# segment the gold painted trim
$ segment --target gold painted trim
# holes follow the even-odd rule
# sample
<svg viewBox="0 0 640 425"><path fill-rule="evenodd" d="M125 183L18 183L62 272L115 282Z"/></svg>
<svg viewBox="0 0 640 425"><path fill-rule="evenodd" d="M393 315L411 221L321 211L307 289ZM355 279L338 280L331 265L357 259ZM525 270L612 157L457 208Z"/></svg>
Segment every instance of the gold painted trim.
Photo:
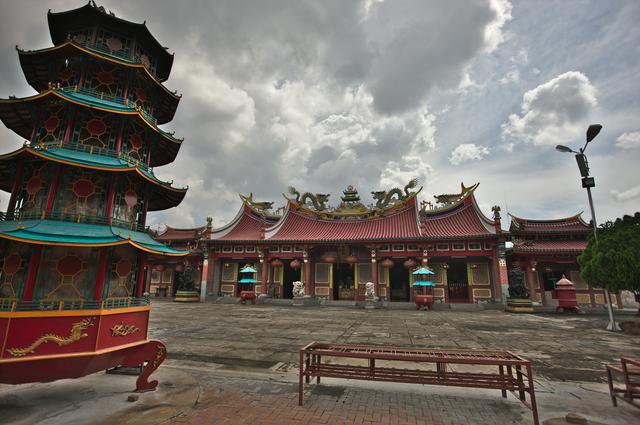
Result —
<svg viewBox="0 0 640 425"><path fill-rule="evenodd" d="M134 325L128 324L124 324L122 321L120 324L116 324L110 329L111 331L111 336L126 336L140 331L140 329Z"/></svg>
<svg viewBox="0 0 640 425"><path fill-rule="evenodd" d="M42 344L50 342L54 342L60 347L73 344L83 338L87 338L89 334L81 332L89 327L94 325L93 321L95 317L90 317L75 323L73 323L68 337L63 337L51 333L42 335L28 346L21 348L10 348L5 351L15 357L23 357L30 353L35 353L35 350Z"/></svg>
<svg viewBox="0 0 640 425"><path fill-rule="evenodd" d="M61 358L71 358L89 356L96 356L104 354L145 344L149 342L149 340L142 341L139 341L127 344L120 345L96 351L90 351L71 353L57 354L53 355L37 356L17 358L8 358L0 359L0 364L4 363L25 362L25 361L29 362Z"/></svg>
<svg viewBox="0 0 640 425"><path fill-rule="evenodd" d="M138 306L134 307L130 307L110 309L75 310L51 311L31 311L9 312L0 312L0 318L23 318L46 317L59 317L82 316L104 316L127 313L145 311L150 311L150 306Z"/></svg>

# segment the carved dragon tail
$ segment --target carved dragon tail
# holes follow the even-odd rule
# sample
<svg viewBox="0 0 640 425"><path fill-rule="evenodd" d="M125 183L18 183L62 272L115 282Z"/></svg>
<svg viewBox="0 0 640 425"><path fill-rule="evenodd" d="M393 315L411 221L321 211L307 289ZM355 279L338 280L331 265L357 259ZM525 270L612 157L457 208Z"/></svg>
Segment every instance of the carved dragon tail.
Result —
<svg viewBox="0 0 640 425"><path fill-rule="evenodd" d="M418 184L419 181L418 178L413 178L415 179L410 180L408 184L404 187L405 194L407 197L411 195L411 194L409 191L409 189L411 189L415 188Z"/></svg>
<svg viewBox="0 0 640 425"><path fill-rule="evenodd" d="M295 203L300 203L300 194L293 186L289 186L288 188L288 192L291 194L296 196L295 201L297 202Z"/></svg>

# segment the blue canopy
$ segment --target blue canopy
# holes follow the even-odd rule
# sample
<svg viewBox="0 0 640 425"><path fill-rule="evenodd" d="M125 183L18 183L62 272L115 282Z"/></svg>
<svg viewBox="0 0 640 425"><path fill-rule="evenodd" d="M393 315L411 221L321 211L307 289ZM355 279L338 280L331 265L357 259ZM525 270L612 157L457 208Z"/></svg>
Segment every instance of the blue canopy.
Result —
<svg viewBox="0 0 640 425"><path fill-rule="evenodd" d="M435 273L427 268L423 267L421 267L413 272L412 274L417 275L431 275L435 274Z"/></svg>
<svg viewBox="0 0 640 425"><path fill-rule="evenodd" d="M257 273L257 270L250 266L246 266L240 270L240 273Z"/></svg>
<svg viewBox="0 0 640 425"><path fill-rule="evenodd" d="M433 282L429 281L425 281L420 280L413 282L413 286L419 286L432 287L436 286Z"/></svg>
<svg viewBox="0 0 640 425"><path fill-rule="evenodd" d="M243 278L239 280L238 283L244 283L242 284L251 283L257 283L257 280L252 278Z"/></svg>

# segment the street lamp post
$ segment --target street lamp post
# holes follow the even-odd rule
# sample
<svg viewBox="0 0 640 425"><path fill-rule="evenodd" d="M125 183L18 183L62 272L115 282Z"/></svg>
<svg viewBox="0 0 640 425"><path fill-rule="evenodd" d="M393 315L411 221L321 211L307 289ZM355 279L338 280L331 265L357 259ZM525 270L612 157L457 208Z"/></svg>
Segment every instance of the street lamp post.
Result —
<svg viewBox="0 0 640 425"><path fill-rule="evenodd" d="M595 187L595 179L589 175L589 168L587 158L584 152L589 144L598 134L603 126L599 124L593 124L588 127L586 134L586 144L577 152L567 146L557 145L555 149L561 152L574 153L582 178L582 187L587 189L589 203L592 219L594 241L597 242L597 224L591 191L591 187ZM609 323L606 329L612 331L617 331L621 330L615 321L610 294L607 288L604 289L605 300L609 317Z"/></svg>

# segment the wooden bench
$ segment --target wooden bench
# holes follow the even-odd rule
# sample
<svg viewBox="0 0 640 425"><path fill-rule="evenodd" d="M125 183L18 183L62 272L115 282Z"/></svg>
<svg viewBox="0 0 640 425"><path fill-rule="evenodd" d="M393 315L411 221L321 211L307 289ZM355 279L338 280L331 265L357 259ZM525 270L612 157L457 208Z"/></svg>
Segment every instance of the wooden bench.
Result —
<svg viewBox="0 0 640 425"><path fill-rule="evenodd" d="M613 406L617 406L617 398L625 401L640 409L640 402L636 401L640 399L640 358L621 357L620 365L607 365L606 368L610 394ZM614 387L614 377L622 377L623 387Z"/></svg>
<svg viewBox="0 0 640 425"><path fill-rule="evenodd" d="M368 346L352 344L337 344L313 342L300 349L299 358L299 405L303 404L304 383L310 383L311 377L316 377L316 382L320 384L320 377L326 377L404 383L453 386L502 390L502 397L507 398L507 391L511 392L532 411L534 424L539 425L532 370L530 361L508 351L456 350L434 349L420 349L383 346ZM435 364L435 370L397 368L385 366L381 368L375 361L383 361L387 363L399 362L430 363ZM471 365L495 367L495 372L473 372L448 370L448 365L465 365L465 370ZM345 358L366 360L363 365L343 364L338 361ZM331 363L326 362L326 358L331 358ZM528 403L526 399L527 393L529 398Z"/></svg>

